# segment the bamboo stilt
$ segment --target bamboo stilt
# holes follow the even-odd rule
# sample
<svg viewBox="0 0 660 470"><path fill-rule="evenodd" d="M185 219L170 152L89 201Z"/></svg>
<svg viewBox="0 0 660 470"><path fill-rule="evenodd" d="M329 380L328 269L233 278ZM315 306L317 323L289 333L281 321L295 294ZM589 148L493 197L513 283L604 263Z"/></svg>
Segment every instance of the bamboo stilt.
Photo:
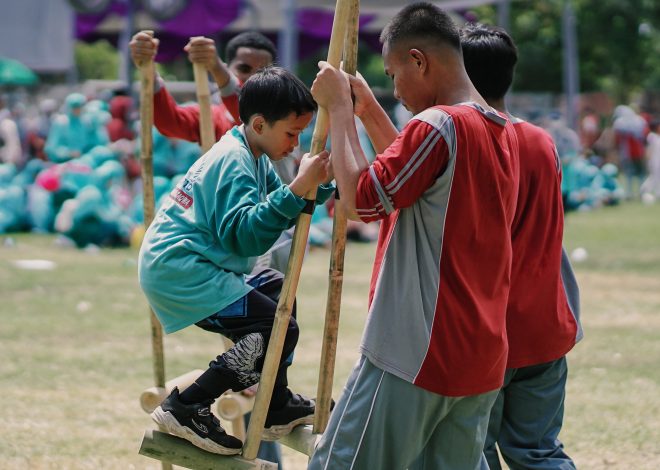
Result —
<svg viewBox="0 0 660 470"><path fill-rule="evenodd" d="M143 205L144 225L146 230L153 220L155 211L155 202L153 180L153 158L152 154L153 146L152 130L153 122L154 67L153 59L139 64L140 78L140 114L141 136L141 152L140 156L143 196ZM161 325L153 311L149 307L154 378L156 387L165 387L165 370L163 340L163 333ZM165 470L171 470L171 464L163 463L161 467ZM153 31L144 31L148 34L153 35Z"/></svg>
<svg viewBox="0 0 660 470"><path fill-rule="evenodd" d="M337 192L334 213L329 280L324 331L313 430L314 434L323 434L329 420L335 363L342 290L347 227L347 216L344 207L339 201ZM358 35L359 23L359 0L351 0L351 11L344 45L343 70L351 75L355 75L357 68Z"/></svg>
<svg viewBox="0 0 660 470"><path fill-rule="evenodd" d="M212 119L211 105L209 85L207 70L203 64L194 63L193 68L197 99L199 107L200 119L200 142L203 154L211 148L215 142L215 134Z"/></svg>
<svg viewBox="0 0 660 470"><path fill-rule="evenodd" d="M300 214L297 221L285 278L276 312L274 324L264 362L258 391L243 450L243 456L250 461L256 457L258 450L274 385L275 379L281 358L283 345L291 314L301 270L313 209ZM328 55L328 62L335 67L339 66L346 30L350 8L350 0L337 0ZM328 115L325 109L319 108L310 151L311 154L318 154L325 148L328 129ZM314 201L316 197L316 187L304 197L309 200Z"/></svg>

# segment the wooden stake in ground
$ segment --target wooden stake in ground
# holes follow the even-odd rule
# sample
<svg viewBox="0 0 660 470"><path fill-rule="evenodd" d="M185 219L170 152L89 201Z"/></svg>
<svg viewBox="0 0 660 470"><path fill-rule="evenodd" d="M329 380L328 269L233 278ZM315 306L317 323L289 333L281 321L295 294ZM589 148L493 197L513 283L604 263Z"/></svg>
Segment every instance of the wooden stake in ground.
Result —
<svg viewBox="0 0 660 470"><path fill-rule="evenodd" d="M199 107L200 119L200 142L203 153L207 152L215 143L215 134L212 119L211 104L207 69L203 64L197 63L193 63L193 68L197 99Z"/></svg>
<svg viewBox="0 0 660 470"><path fill-rule="evenodd" d="M153 220L155 211L155 204L153 180L153 160L152 153L153 141L152 137L153 115L154 73L154 60L150 60L137 64L140 72L140 113L141 135L141 151L140 155L143 196L143 205L144 225L146 230ZM149 309L152 345L153 368L156 387L165 387L165 371L163 345L163 334L161 325L151 308ZM170 464L162 463L163 470L168 470L172 468ZM143 31L152 36L154 31Z"/></svg>
<svg viewBox="0 0 660 470"><path fill-rule="evenodd" d="M342 289L347 227L347 216L344 207L339 201L339 194L337 190L334 210L334 214L328 290L323 340L313 430L314 434L323 434L329 420L335 362ZM359 24L359 0L351 0L351 8L344 48L344 53L342 67L345 72L355 76L357 65L358 36Z"/></svg>
<svg viewBox="0 0 660 470"><path fill-rule="evenodd" d="M279 367L285 337L299 280L317 190L315 188L304 196L308 201L308 205L299 216L296 225L286 274L277 308L273 327L262 370L259 387L243 450L243 454L246 459L254 459L257 454L271 398L277 371ZM350 10L351 0L337 0L328 55L328 62L335 67L339 67ZM319 108L313 135L310 153L314 155L325 149L328 129L328 115L325 109Z"/></svg>

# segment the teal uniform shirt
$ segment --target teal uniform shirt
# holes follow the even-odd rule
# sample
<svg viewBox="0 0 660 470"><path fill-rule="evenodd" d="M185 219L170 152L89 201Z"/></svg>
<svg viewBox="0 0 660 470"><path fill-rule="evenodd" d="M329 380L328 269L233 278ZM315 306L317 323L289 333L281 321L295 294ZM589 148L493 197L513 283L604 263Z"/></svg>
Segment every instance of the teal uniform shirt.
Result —
<svg viewBox="0 0 660 470"><path fill-rule="evenodd" d="M291 227L305 205L305 201L291 192L288 186L282 184L265 154L256 159L246 142L243 125L229 131L210 150L194 163L163 204L145 235L139 255L139 278L142 289L167 334L193 324L215 313L248 294L253 288L246 283L245 275L251 272L258 256L266 252L285 229ZM319 186L317 201L322 202L332 194L333 186Z"/></svg>

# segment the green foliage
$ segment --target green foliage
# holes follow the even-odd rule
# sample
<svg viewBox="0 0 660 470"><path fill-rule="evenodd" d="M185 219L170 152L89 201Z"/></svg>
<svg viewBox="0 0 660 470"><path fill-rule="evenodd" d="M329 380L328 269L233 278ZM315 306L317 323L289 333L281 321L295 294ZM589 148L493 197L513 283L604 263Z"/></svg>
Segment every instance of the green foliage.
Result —
<svg viewBox="0 0 660 470"><path fill-rule="evenodd" d="M381 54L372 52L374 51L367 47L360 47L358 53L358 69L372 88L379 88L391 91L393 88L390 78L385 75L383 60Z"/></svg>
<svg viewBox="0 0 660 470"><path fill-rule="evenodd" d="M379 53L375 53L372 49L363 44L359 44L358 55L358 71L361 73L372 88L377 88L391 90L392 86L390 80L384 73L384 69L382 57ZM306 84L311 85L318 71L317 63L321 60L326 60L328 51L327 47L319 50L314 55L298 64L297 74Z"/></svg>
<svg viewBox="0 0 660 470"><path fill-rule="evenodd" d="M618 101L627 101L631 95L644 89L660 89L660 2L652 0L572 0L576 17L580 68L580 89L585 92L598 91L608 92ZM518 91L562 91L562 37L561 26L562 10L566 0L536 0L532 2L511 1L510 33L518 45L520 55L514 87ZM495 6L482 6L474 10L481 22L495 24L497 18Z"/></svg>
<svg viewBox="0 0 660 470"><path fill-rule="evenodd" d="M174 80L185 81L193 81L194 79L193 68L187 56L183 55L170 62L164 63L157 63L156 66L158 71L166 81Z"/></svg>
<svg viewBox="0 0 660 470"><path fill-rule="evenodd" d="M113 80L118 78L118 72L119 56L117 51L111 44L104 40L101 40L90 44L78 41L75 46L75 59L79 74L79 80L94 79L102 79Z"/></svg>
<svg viewBox="0 0 660 470"><path fill-rule="evenodd" d="M580 57L584 58L581 71L583 75L581 85L586 91L601 90L610 93L621 101L627 100L630 94L652 86L653 82L657 84L660 78L660 63L657 44L660 39L660 8L657 3L644 0L600 0L596 3L592 0L577 0L577 12L578 16Z"/></svg>

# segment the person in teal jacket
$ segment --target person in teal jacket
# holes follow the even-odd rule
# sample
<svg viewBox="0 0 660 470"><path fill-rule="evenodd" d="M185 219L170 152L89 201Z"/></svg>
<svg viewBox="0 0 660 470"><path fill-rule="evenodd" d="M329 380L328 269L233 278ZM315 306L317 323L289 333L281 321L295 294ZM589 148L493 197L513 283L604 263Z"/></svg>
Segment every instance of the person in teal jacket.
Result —
<svg viewBox="0 0 660 470"><path fill-rule="evenodd" d="M243 124L231 130L193 165L172 191L145 235L139 256L139 278L142 289L167 334L192 325L224 335L234 342L234 346L211 362L209 367L192 385L181 392L177 388L151 415L162 428L208 451L221 454L238 454L242 446L241 441L225 432L208 408L226 390L240 391L258 383L282 285L282 274L269 268L252 272L258 256L264 254L285 230L292 226L300 212L312 210L313 202L302 199L305 194L319 185L317 201L322 202L332 194L334 186L322 184L332 178L328 152L303 157L297 177L288 185L283 184L270 164L289 154L298 143L298 137L312 118L316 105L307 87L290 72L278 67L269 67L252 76L243 86L239 99L239 112ZM282 357L265 426L264 440L274 440L290 432L295 425L312 423L315 402L289 390L287 383L287 369L299 335L294 311L287 331Z"/></svg>
<svg viewBox="0 0 660 470"><path fill-rule="evenodd" d="M49 160L58 163L79 157L88 150L87 135L84 124L81 117L86 100L85 96L79 93L72 93L66 97L64 105L65 112L56 116L53 121L45 145L45 151Z"/></svg>

